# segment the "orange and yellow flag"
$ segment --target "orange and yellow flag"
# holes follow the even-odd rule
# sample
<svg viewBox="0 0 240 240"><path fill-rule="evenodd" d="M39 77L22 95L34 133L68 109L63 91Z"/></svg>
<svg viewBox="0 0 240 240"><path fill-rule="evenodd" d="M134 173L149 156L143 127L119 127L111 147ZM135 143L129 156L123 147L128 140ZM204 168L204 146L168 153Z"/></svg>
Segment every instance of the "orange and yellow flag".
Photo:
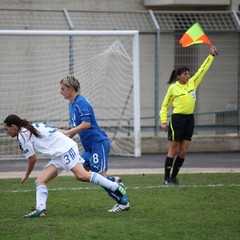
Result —
<svg viewBox="0 0 240 240"><path fill-rule="evenodd" d="M203 31L199 23L196 23L186 31L183 35L179 41L179 42L182 46L183 47L187 47L194 44L199 44L203 43L205 44L212 45L212 43L211 42Z"/></svg>

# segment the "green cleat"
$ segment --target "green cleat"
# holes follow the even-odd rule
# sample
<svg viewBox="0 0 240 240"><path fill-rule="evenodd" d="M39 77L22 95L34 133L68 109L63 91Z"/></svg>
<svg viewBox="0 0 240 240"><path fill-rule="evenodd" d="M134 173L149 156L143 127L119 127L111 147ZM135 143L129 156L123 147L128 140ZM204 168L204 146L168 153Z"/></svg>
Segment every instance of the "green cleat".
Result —
<svg viewBox="0 0 240 240"><path fill-rule="evenodd" d="M33 218L42 217L46 217L46 210L45 209L41 210L36 209L34 210L28 214L24 215L23 218Z"/></svg>
<svg viewBox="0 0 240 240"><path fill-rule="evenodd" d="M121 197L120 201L117 203L122 205L126 205L130 202L129 201L128 195L125 189L123 184L121 183L119 183L118 187L117 192Z"/></svg>

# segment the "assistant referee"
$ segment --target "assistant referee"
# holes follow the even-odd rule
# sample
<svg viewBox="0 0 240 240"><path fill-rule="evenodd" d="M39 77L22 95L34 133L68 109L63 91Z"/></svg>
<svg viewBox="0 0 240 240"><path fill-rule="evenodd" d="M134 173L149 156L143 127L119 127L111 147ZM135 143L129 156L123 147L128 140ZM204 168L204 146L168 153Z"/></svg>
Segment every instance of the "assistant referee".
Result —
<svg viewBox="0 0 240 240"><path fill-rule="evenodd" d="M189 67L182 67L172 71L168 84L171 84L168 89L160 110L161 127L163 131L168 132L169 147L165 162L165 172L163 184L167 185L172 184L179 184L179 180L176 178L185 158L187 150L192 138L194 127L194 114L193 116L196 100L196 91L205 74L209 69L217 52L216 46L211 46L209 56L204 61L196 73L191 78L190 76ZM171 104L173 108L172 113L169 119L169 125L168 122L168 111Z"/></svg>

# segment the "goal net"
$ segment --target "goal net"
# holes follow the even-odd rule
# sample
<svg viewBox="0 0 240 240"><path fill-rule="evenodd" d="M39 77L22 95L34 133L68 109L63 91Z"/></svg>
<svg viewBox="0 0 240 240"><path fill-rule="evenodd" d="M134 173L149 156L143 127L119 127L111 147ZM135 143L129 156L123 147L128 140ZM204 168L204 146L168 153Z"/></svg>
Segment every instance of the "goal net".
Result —
<svg viewBox="0 0 240 240"><path fill-rule="evenodd" d="M0 52L1 56L0 93L0 114L1 118L0 139L0 159L23 158L16 139L11 139L4 131L2 123L8 114L16 114L30 121L44 122L54 127L66 129L70 127L69 122L68 102L60 93L60 80L68 74L74 74L79 79L81 87L81 94L87 97L95 110L96 117L101 128L105 130L111 141L111 148L110 155L129 156L141 156L140 123L139 69L139 39L137 31L60 31L0 30ZM78 144L81 152L82 146L79 137L74 137Z"/></svg>

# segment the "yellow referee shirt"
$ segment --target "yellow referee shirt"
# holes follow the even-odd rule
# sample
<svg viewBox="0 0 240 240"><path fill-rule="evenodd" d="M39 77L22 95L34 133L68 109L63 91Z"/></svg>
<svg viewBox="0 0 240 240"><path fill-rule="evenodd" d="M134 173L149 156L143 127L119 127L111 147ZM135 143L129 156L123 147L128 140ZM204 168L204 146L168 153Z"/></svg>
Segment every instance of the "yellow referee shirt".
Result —
<svg viewBox="0 0 240 240"><path fill-rule="evenodd" d="M198 70L195 74L195 75L190 78L186 84L180 84L177 80L175 83L171 84L164 99L160 112L161 123L167 123L169 105L170 106L172 103L173 107L173 113L178 114L192 114L194 111L196 99L196 90L199 84L210 67L213 61L214 57L210 54L205 60Z"/></svg>

